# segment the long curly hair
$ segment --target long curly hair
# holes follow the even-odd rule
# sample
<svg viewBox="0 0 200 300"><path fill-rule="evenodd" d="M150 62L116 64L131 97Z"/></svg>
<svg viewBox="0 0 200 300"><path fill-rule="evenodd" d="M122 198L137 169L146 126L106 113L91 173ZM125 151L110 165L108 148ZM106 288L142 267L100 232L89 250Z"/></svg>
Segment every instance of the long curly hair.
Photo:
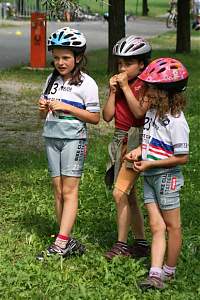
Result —
<svg viewBox="0 0 200 300"><path fill-rule="evenodd" d="M164 117L166 114L170 114L174 117L179 117L181 112L182 111L183 111L186 105L186 97L184 93L185 92L181 92L162 90L155 87L155 95L151 97L147 97L147 93L149 88L150 88L148 84L145 83L143 88L142 88L139 96L139 100L141 105L142 106L144 102L149 102L149 109L156 109L157 113L160 118Z"/></svg>

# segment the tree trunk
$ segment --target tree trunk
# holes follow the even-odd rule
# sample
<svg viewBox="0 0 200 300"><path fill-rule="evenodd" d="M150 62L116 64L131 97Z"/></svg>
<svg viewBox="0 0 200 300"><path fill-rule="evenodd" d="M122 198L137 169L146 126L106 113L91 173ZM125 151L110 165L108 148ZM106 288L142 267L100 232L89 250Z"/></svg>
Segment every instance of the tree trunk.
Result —
<svg viewBox="0 0 200 300"><path fill-rule="evenodd" d="M143 0L142 7L142 15L144 16L148 16L148 10L149 12L148 5L148 1L147 0Z"/></svg>
<svg viewBox="0 0 200 300"><path fill-rule="evenodd" d="M109 0L109 22L108 37L109 41L108 42L109 46L108 59L108 73L112 73L115 72L116 68L115 59L112 54L112 50L115 43L123 37L125 36L125 0Z"/></svg>
<svg viewBox="0 0 200 300"><path fill-rule="evenodd" d="M177 29L176 51L178 53L182 53L184 52L189 53L191 50L190 30L190 0L178 0L177 10L178 14Z"/></svg>

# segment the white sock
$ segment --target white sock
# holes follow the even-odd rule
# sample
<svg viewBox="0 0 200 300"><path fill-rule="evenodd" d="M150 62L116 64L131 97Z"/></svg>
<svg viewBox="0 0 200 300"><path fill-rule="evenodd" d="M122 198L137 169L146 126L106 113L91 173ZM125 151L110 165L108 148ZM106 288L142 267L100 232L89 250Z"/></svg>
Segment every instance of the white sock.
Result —
<svg viewBox="0 0 200 300"><path fill-rule="evenodd" d="M149 272L149 276L152 277L156 277L161 279L162 273L162 268L158 267L151 267Z"/></svg>
<svg viewBox="0 0 200 300"><path fill-rule="evenodd" d="M175 275L176 267L171 267L166 265L166 264L163 266L162 273L162 279L166 281L167 280L168 280L172 279Z"/></svg>

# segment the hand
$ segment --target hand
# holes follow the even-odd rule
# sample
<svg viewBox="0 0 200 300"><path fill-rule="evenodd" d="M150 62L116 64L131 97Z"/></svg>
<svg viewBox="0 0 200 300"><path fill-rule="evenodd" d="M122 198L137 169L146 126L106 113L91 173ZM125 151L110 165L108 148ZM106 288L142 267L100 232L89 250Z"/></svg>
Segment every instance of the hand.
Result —
<svg viewBox="0 0 200 300"><path fill-rule="evenodd" d="M128 161L132 162L137 161L138 161L141 156L141 148L139 147L126 154L124 158Z"/></svg>
<svg viewBox="0 0 200 300"><path fill-rule="evenodd" d="M136 161L133 163L133 167L134 171L136 171L138 173L142 172L151 168L151 162L149 161Z"/></svg>
<svg viewBox="0 0 200 300"><path fill-rule="evenodd" d="M123 73L119 73L117 76L117 81L121 89L122 89L128 85L128 76L126 72L121 72Z"/></svg>
<svg viewBox="0 0 200 300"><path fill-rule="evenodd" d="M117 79L117 75L113 75L115 76L111 77L109 82L110 86L110 90L114 93L116 93L117 89L117 84L118 86Z"/></svg>
<svg viewBox="0 0 200 300"><path fill-rule="evenodd" d="M40 98L38 103L39 105L39 110L42 112L48 111L48 104L46 99L42 98Z"/></svg>
<svg viewBox="0 0 200 300"><path fill-rule="evenodd" d="M71 105L69 105L57 100L49 100L48 102L48 106L50 110L55 111L61 110L66 111L68 111L70 106Z"/></svg>

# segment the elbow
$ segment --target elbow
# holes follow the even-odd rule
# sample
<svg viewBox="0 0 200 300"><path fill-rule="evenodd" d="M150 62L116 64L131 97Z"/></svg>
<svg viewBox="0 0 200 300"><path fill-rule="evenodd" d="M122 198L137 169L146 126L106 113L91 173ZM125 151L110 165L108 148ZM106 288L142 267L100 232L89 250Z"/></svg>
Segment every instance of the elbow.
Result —
<svg viewBox="0 0 200 300"><path fill-rule="evenodd" d="M189 162L189 155L186 155L183 160L183 164L185 164Z"/></svg>
<svg viewBox="0 0 200 300"><path fill-rule="evenodd" d="M188 163L189 159L189 155L183 155L181 158L180 164L183 165Z"/></svg>
<svg viewBox="0 0 200 300"><path fill-rule="evenodd" d="M98 115L95 115L91 123L95 125L97 125L99 123L100 119L100 114L96 114Z"/></svg>
<svg viewBox="0 0 200 300"><path fill-rule="evenodd" d="M136 113L136 111L133 113L135 118L137 119L141 119L144 118L145 112L141 110L137 111Z"/></svg>
<svg viewBox="0 0 200 300"><path fill-rule="evenodd" d="M103 119L104 121L109 122L111 121L113 117L108 115L107 116L104 112L102 113Z"/></svg>
<svg viewBox="0 0 200 300"><path fill-rule="evenodd" d="M136 119L142 119L144 117L144 113L135 113L134 115Z"/></svg>
<svg viewBox="0 0 200 300"><path fill-rule="evenodd" d="M110 118L103 116L104 121L109 123L112 119L113 118Z"/></svg>

